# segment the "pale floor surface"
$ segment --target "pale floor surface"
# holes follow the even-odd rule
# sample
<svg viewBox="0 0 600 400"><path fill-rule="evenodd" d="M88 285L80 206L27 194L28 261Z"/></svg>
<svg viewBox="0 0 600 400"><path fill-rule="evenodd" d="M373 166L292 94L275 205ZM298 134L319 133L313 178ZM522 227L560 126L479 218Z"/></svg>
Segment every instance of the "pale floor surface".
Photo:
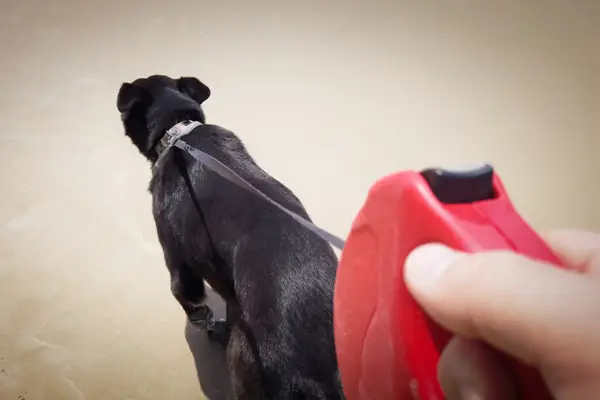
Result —
<svg viewBox="0 0 600 400"><path fill-rule="evenodd" d="M0 15L0 219L0 399L60 400L97 399L195 399L200 394L192 357L184 339L184 317L169 291L168 277L156 238L147 191L149 167L123 135L115 103L120 82L155 73L197 76L212 88L213 96L206 104L208 120L237 132L261 165L296 192L319 225L344 236L370 185L377 177L401 169L486 160L495 164L521 213L539 230L561 226L600 229L599 117L600 16L597 2L506 1L502 2L280 1L81 1L3 0Z"/></svg>

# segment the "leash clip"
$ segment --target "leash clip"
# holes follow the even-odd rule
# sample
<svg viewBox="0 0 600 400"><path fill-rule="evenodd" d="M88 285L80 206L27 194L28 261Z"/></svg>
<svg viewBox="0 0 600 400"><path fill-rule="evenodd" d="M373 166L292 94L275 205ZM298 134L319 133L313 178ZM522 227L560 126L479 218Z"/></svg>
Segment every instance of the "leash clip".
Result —
<svg viewBox="0 0 600 400"><path fill-rule="evenodd" d="M158 156L152 168L154 172L159 168L170 148L173 147L178 140L189 133L202 124L197 121L186 120L179 123L167 130L155 147L155 150Z"/></svg>

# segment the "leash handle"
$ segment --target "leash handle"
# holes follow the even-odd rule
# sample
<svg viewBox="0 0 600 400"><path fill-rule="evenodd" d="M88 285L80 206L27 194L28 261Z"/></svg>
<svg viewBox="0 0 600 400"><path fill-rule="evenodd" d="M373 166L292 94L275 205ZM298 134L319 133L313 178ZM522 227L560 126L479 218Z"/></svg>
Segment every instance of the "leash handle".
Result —
<svg viewBox="0 0 600 400"><path fill-rule="evenodd" d="M178 148L188 153L198 161L227 180L263 199L280 210L285 213L305 228L314 233L340 250L343 250L344 245L344 241L338 237L321 228L297 214L276 202L248 182L224 164L212 156L193 147L188 144L181 139L177 139L173 145Z"/></svg>
<svg viewBox="0 0 600 400"><path fill-rule="evenodd" d="M446 399L437 378L437 369L441 352L453 335L435 323L412 297L405 284L403 271L406 258L413 249L423 244L435 242L466 252L505 249L547 262L557 268L565 268L551 250L516 211L499 177L490 165L466 170L431 169L420 172L408 171L391 175L380 180L371 188L367 200L355 219L338 267L334 298L334 331L337 357L342 382L347 400L441 400ZM538 372L510 358L507 363L517 382L520 400L552 400L551 396Z"/></svg>

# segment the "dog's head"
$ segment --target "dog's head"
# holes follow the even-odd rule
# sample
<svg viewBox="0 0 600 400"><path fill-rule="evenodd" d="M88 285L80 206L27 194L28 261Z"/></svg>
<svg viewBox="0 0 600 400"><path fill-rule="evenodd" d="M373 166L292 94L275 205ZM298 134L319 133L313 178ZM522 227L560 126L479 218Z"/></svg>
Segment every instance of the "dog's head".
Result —
<svg viewBox="0 0 600 400"><path fill-rule="evenodd" d="M121 114L126 134L144 155L151 161L155 161L157 157L154 148L166 131L178 122L188 119L205 123L205 117L200 105L210 97L210 89L196 78L190 77L184 77L177 79L159 75L154 75L147 78L138 79L131 83L123 83L119 91L117 101L117 107Z"/></svg>

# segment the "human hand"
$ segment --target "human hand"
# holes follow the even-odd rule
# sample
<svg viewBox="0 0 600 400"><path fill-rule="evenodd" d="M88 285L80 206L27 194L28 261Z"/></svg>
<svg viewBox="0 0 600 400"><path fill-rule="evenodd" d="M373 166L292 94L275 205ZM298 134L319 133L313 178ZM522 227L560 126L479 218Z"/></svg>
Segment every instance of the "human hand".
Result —
<svg viewBox="0 0 600 400"><path fill-rule="evenodd" d="M501 352L538 369L554 398L561 400L585 400L600 398L600 235L579 231L559 231L549 235L544 239L569 270L559 269L511 252L495 251L470 254L455 251L439 244L430 244L419 247L408 256L405 268L405 281L414 298L434 320L456 335L442 353L438 369L439 381L448 400L488 400L516 398L516 386L509 372L503 367Z"/></svg>

